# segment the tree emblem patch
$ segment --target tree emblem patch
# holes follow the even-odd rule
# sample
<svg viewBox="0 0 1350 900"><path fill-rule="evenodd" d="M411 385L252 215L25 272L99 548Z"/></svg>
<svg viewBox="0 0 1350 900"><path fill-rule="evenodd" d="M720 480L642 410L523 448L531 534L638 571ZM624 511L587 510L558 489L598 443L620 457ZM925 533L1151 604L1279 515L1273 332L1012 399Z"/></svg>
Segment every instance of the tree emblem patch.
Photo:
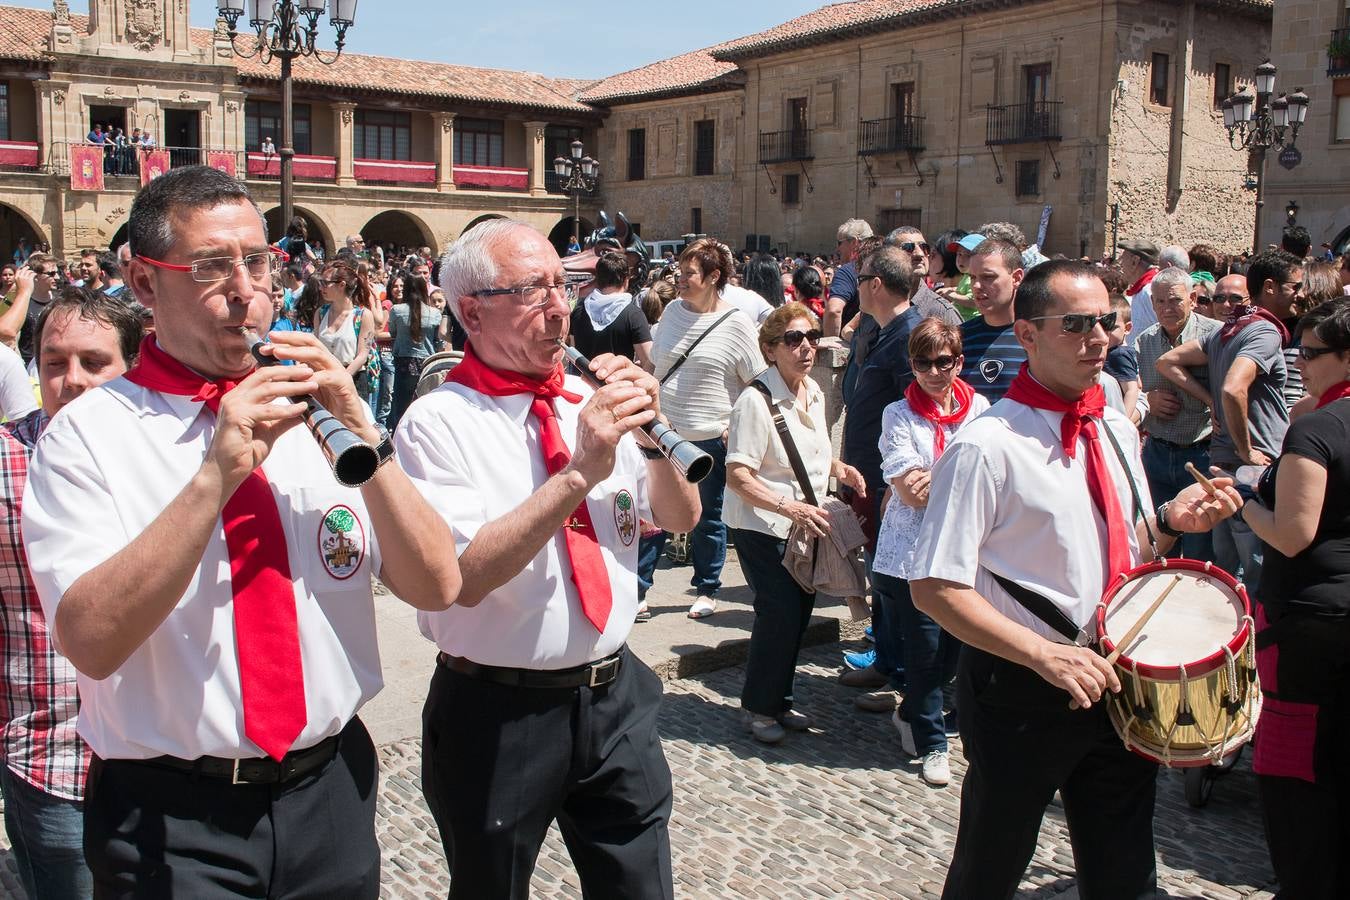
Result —
<svg viewBox="0 0 1350 900"><path fill-rule="evenodd" d="M324 566L331 576L339 580L346 580L355 574L364 558L366 542L362 523L350 507L343 505L333 506L325 515L318 531L318 549Z"/></svg>
<svg viewBox="0 0 1350 900"><path fill-rule="evenodd" d="M625 547L631 546L637 534L638 526L638 521L634 507L633 497L627 489L619 491L614 500L614 519L617 531L621 540Z"/></svg>

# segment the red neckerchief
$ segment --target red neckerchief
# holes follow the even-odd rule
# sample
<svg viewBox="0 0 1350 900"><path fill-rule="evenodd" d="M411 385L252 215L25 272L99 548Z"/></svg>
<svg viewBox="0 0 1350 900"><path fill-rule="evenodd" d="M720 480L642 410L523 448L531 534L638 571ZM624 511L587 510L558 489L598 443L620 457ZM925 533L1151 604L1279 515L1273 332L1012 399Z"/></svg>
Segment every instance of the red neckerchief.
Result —
<svg viewBox="0 0 1350 900"><path fill-rule="evenodd" d="M541 446L548 474L557 474L570 460L571 456L561 434L551 400L560 397L570 403L580 403L582 395L565 390L562 365L558 365L543 379L514 372L496 370L486 365L476 356L471 343L466 343L462 361L452 369L446 379L488 396L534 395L530 410L539 422ZM608 570L599 547L599 542L587 504L584 498L563 529L573 579L584 616L603 634L612 608L612 592Z"/></svg>
<svg viewBox="0 0 1350 900"><path fill-rule="evenodd" d="M1327 389L1320 397L1316 408L1319 409L1335 401L1343 398L1350 397L1350 381L1341 381Z"/></svg>
<svg viewBox="0 0 1350 900"><path fill-rule="evenodd" d="M971 386L958 377L953 381L953 404L951 413L943 414L934 399L922 390L917 380L910 382L903 395L914 412L934 425L935 433L933 447L935 461L941 456L945 448L945 435L944 426L962 423L970 410L974 392Z"/></svg>
<svg viewBox="0 0 1350 900"><path fill-rule="evenodd" d="M1089 453L1086 463L1089 492L1107 530L1107 584L1111 583L1120 573L1130 569L1129 545L1124 516L1114 489L1099 435L1098 421L1104 415L1105 395L1101 384L1096 384L1074 401L1067 401L1055 394L1031 376L1025 362L1004 397L1034 408L1062 413L1060 434L1063 451L1071 458L1075 457L1077 439L1080 433L1087 439Z"/></svg>
<svg viewBox="0 0 1350 900"><path fill-rule="evenodd" d="M1281 319L1262 307L1250 305L1240 305L1234 307L1231 314L1226 320L1220 335L1221 342L1226 343L1248 326L1259 320L1263 320L1270 323L1276 328L1280 335L1282 346L1288 346L1291 340L1291 336L1288 328Z"/></svg>
<svg viewBox="0 0 1350 900"><path fill-rule="evenodd" d="M1148 286L1159 271L1158 267L1154 266L1148 269L1133 285L1125 291L1125 297L1131 298L1140 292L1144 287Z"/></svg>
<svg viewBox="0 0 1350 900"><path fill-rule="evenodd" d="M248 476L225 503L221 517L230 564L234 628L238 660L245 735L271 757L280 761L308 723L296 606L286 538L273 492L261 467ZM136 365L124 375L132 383L166 394L187 396L218 414L221 398L238 384L230 379L208 380L162 350L152 334L143 339Z"/></svg>

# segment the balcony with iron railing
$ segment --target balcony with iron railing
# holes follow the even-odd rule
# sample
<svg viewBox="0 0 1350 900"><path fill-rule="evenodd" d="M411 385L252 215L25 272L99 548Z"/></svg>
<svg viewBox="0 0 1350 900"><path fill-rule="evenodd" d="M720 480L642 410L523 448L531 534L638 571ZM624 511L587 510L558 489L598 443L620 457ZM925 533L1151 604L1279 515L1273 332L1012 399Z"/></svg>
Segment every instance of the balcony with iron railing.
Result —
<svg viewBox="0 0 1350 900"><path fill-rule="evenodd" d="M762 164L796 161L804 161L813 159L812 141L812 129L793 129L785 131L759 133L758 160Z"/></svg>
<svg viewBox="0 0 1350 900"><path fill-rule="evenodd" d="M1327 73L1328 77L1350 76L1350 27L1333 30L1327 47L1328 65Z"/></svg>
<svg viewBox="0 0 1350 900"><path fill-rule="evenodd" d="M1016 104L987 107L987 121L986 144L997 145L1061 140L1060 119L1061 101L1032 101Z"/></svg>
<svg viewBox="0 0 1350 900"><path fill-rule="evenodd" d="M858 155L871 155L890 152L916 152L924 149L922 134L923 117L915 116L903 116L881 119L859 121Z"/></svg>

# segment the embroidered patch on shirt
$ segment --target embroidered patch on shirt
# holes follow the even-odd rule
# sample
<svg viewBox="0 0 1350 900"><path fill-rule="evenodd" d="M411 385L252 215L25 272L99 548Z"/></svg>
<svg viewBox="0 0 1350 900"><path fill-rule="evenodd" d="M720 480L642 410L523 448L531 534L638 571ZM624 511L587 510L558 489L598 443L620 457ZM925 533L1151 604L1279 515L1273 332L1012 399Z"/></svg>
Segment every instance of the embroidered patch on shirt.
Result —
<svg viewBox="0 0 1350 900"><path fill-rule="evenodd" d="M982 360L979 366L980 374L991 384L995 382L1003 371L1004 365L1003 360L991 359Z"/></svg>
<svg viewBox="0 0 1350 900"><path fill-rule="evenodd" d="M627 489L619 491L614 500L614 519L618 533L625 547L630 546L636 537L638 528L638 521L634 507L633 497Z"/></svg>
<svg viewBox="0 0 1350 900"><path fill-rule="evenodd" d="M319 552L325 568L335 579L345 580L353 576L360 567L367 546L362 524L351 508L345 505L336 505L326 513L319 528L318 539Z"/></svg>

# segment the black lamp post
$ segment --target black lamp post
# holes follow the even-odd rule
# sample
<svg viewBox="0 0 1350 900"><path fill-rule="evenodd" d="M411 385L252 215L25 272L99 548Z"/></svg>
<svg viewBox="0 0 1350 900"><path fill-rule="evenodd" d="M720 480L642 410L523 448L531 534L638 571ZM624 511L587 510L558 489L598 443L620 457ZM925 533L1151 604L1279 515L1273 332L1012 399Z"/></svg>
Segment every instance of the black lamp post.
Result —
<svg viewBox="0 0 1350 900"><path fill-rule="evenodd" d="M282 123L281 144L279 149L281 189L281 228L288 228L293 215L293 159L294 155L292 61L300 57L311 57L328 66L336 62L344 46L347 29L354 24L357 0L331 0L330 22L336 30L336 48L331 58L325 58L317 45L318 23L330 0L217 0L219 15L228 23L230 39L236 53L246 58L256 56L266 65L274 58L281 60ZM249 52L240 51L235 27L243 15L245 1L248 8L248 22L256 36L243 41Z"/></svg>
<svg viewBox="0 0 1350 900"><path fill-rule="evenodd" d="M565 179L561 189L572 194L574 199L574 227L580 242L579 198L582 192L591 193L597 185L600 172L600 164L585 154L583 143L579 140L574 140L570 145L571 158L556 157L553 163L554 173L561 179Z"/></svg>
<svg viewBox="0 0 1350 900"><path fill-rule="evenodd" d="M1272 99L1277 68L1267 60L1255 69L1255 96L1245 87L1238 93L1224 100L1222 106L1225 126L1233 149L1248 151L1255 156L1256 195L1253 252L1260 253L1261 218L1264 204L1264 177L1267 151L1273 147L1283 152L1294 148L1299 130L1307 115L1309 98L1299 87L1291 94Z"/></svg>

